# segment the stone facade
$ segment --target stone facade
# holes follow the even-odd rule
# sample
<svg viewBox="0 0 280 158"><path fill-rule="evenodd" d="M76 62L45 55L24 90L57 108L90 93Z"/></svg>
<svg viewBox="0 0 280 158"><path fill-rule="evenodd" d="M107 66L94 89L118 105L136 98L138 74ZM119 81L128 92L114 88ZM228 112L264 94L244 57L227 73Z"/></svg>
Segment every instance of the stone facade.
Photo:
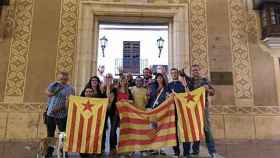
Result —
<svg viewBox="0 0 280 158"><path fill-rule="evenodd" d="M54 0L50 1L40 0L11 0L11 6L4 9L6 17L1 21L1 25L9 27L4 29L9 34L0 43L0 140L13 139L37 139L45 136L46 134L41 115L45 108L46 99L44 91L49 82L54 81L56 72L63 71L69 71L72 77L72 82L78 90L89 76L95 73L96 63L96 34L97 30L90 32L93 36L85 38L83 34L98 24L98 18L108 17L115 13L120 16L126 14L141 20L150 18L155 19L170 19L170 39L174 48L169 50L170 64L174 66L189 68L191 64L196 63L202 65L204 75L209 76L211 72L232 72L233 85L214 85L217 91L216 97L211 98L211 113L215 137L219 139L280 139L280 127L276 125L280 123L279 85L277 68L280 64L274 62L279 60L272 54L272 50L264 47L259 39L260 30L258 14L246 6L243 0ZM88 44L82 41L92 42Z"/></svg>

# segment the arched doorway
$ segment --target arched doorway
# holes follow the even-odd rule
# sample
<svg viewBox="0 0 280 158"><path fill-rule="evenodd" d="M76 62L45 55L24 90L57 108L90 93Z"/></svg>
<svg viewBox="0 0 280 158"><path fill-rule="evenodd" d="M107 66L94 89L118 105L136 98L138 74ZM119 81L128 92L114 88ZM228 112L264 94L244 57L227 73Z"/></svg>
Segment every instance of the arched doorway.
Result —
<svg viewBox="0 0 280 158"><path fill-rule="evenodd" d="M115 4L96 2L81 2L80 9L79 28L77 50L74 79L76 88L78 92L85 84L89 76L96 74L97 64L97 55L99 38L99 24L103 22L127 23L131 23L146 24L144 23L155 24L164 23L168 25L168 63L169 67L185 68L187 71L189 67L189 36L188 13L188 8L187 4L169 4L165 5L135 4Z"/></svg>

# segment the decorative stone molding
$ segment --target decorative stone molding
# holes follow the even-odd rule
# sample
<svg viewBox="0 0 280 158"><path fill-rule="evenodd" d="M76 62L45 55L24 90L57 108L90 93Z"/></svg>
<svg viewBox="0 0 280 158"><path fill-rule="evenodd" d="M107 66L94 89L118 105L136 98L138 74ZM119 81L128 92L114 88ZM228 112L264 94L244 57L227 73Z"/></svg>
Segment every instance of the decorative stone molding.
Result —
<svg viewBox="0 0 280 158"><path fill-rule="evenodd" d="M210 109L210 113L216 115L266 115L264 116L271 115L280 115L280 106L247 106L239 105L241 106L231 105L219 105L221 106L216 105L212 105L208 108Z"/></svg>
<svg viewBox="0 0 280 158"><path fill-rule="evenodd" d="M251 66L249 52L248 44L247 23L247 18L246 9L244 8L242 0L228 0L229 15L230 25L230 30L231 48L233 64L234 86L235 99L236 105L253 105L253 90Z"/></svg>
<svg viewBox="0 0 280 158"><path fill-rule="evenodd" d="M280 115L280 106L248 106L238 105L240 106L232 105L213 105L209 106L210 113L214 115L229 115L227 114L234 115L245 115L243 114L250 115ZM44 112L46 107L46 103L6 103L0 102L0 112L8 113L10 112L15 113L13 112L24 113L40 113Z"/></svg>
<svg viewBox="0 0 280 158"><path fill-rule="evenodd" d="M14 16L15 26L11 40L10 51L9 61L5 91L4 102L23 102L24 91L28 60L28 55L30 46L32 27L33 16L34 0L17 0Z"/></svg>
<svg viewBox="0 0 280 158"><path fill-rule="evenodd" d="M206 4L206 0L190 0L190 44L191 48L190 50L191 54L190 56L191 60L191 64L198 64L201 66L202 70L202 74L205 76L209 76L209 69L208 48L208 36L207 27Z"/></svg>
<svg viewBox="0 0 280 158"><path fill-rule="evenodd" d="M39 113L43 112L46 108L47 107L46 103L5 103L1 102L0 105L0 112L8 112L8 113L10 112L15 113L13 112L26 113Z"/></svg>
<svg viewBox="0 0 280 158"><path fill-rule="evenodd" d="M260 26L261 28L259 21L259 17L258 19L259 15L255 12L257 11L251 10L249 10L248 13L248 29L247 27L248 34L248 38L249 42L254 44L258 44L259 41L261 37L260 30Z"/></svg>
<svg viewBox="0 0 280 158"><path fill-rule="evenodd" d="M58 44L57 48L56 67L56 74L61 71L68 72L71 77L74 69L74 57L76 52L77 34L78 19L79 9L79 0L61 0L61 4L60 23L59 27Z"/></svg>
<svg viewBox="0 0 280 158"><path fill-rule="evenodd" d="M129 10L137 16L146 16L146 11L153 14L155 16L161 16L174 17L174 22L173 24L174 30L170 30L172 38L170 38L171 45L174 44L174 47L170 46L169 54L170 61L169 63L173 66L178 66L181 68L189 68L190 63L201 65L202 69L204 75L208 76L209 69L208 56L207 18L206 15L206 0L191 1L189 6L187 1L175 1L169 2L147 1L147 3L139 5L138 3L125 3L121 1L117 2L108 1L104 2L100 1L84 0L79 1L77 0L63 0L62 3L61 17L58 47L56 73L62 71L73 72L74 68L75 76L80 75L82 65L74 64L74 56L80 62L85 58L87 65L92 65L92 68L87 68L82 71L84 77L78 77L83 80L87 80L88 76L95 73L96 58L92 61L88 58L96 57L96 48L97 42L91 42L91 46L81 52L79 44L84 46L88 44L80 43L79 40L91 40L92 37L97 40L99 38L91 36L99 31L93 31L96 24L95 17L89 14L96 14L96 9L88 12L81 10L80 17L81 20L85 19L93 21L95 24L87 24L83 21L77 22L78 16L79 2L81 7L82 8L86 3L89 7L90 3L96 5L95 8L99 9L105 8L112 8L111 12L116 12L121 15L129 12ZM83 29L88 29L88 27L92 27L86 38L80 37L83 33ZM75 77L75 85L79 88L83 82ZM188 13L188 9L190 9L190 19L191 25L189 25ZM100 11L99 16L103 14L108 14L108 11ZM163 8L170 8L170 13L165 12ZM184 42L185 47L178 45L180 41ZM116 6L120 8L120 10L111 7ZM79 25L79 31L77 34L77 25ZM188 54L190 49L193 54ZM72 65L77 65L76 69ZM150 9L154 6L156 9ZM78 43L77 50L76 47L76 43ZM76 49L78 54L75 55ZM79 54L79 52L83 53L84 55ZM132 11L130 7L135 9ZM186 9L178 9L184 7ZM126 7L126 10L121 9ZM78 34L78 39L75 38ZM181 62L182 58L185 61ZM86 76L84 73L89 73ZM185 34L183 37L181 33ZM90 56L89 53L93 53ZM190 55L192 59L189 59ZM191 41L189 46L189 41ZM156 4L160 3L160 5Z"/></svg>

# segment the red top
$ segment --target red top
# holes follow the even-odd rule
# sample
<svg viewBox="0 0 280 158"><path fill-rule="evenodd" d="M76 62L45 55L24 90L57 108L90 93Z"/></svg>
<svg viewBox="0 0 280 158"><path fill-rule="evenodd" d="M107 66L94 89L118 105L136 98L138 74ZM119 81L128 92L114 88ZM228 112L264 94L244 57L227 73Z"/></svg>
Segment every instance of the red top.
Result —
<svg viewBox="0 0 280 158"><path fill-rule="evenodd" d="M129 95L127 93L119 92L117 94L117 101L124 100L129 100Z"/></svg>

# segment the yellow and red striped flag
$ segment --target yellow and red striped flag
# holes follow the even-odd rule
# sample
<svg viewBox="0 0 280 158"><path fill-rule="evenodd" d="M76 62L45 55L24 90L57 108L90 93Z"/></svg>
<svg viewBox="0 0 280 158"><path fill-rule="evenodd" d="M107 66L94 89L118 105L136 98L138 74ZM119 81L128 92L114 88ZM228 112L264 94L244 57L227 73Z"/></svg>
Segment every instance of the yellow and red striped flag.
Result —
<svg viewBox="0 0 280 158"><path fill-rule="evenodd" d="M68 114L66 132L66 140L64 146L64 150L68 152L91 153L101 153L101 148L102 138L104 126L107 107L108 99L94 98L90 98L75 96L70 96L69 101Z"/></svg>
<svg viewBox="0 0 280 158"><path fill-rule="evenodd" d="M176 146L176 131L175 110L175 106L173 98L169 98L158 107L150 111L144 111L126 102L119 102L117 107L119 112L120 118L120 140L119 145L118 152L122 152L141 151L153 149L158 149L164 147Z"/></svg>
<svg viewBox="0 0 280 158"><path fill-rule="evenodd" d="M198 141L204 138L204 119L205 97L205 88L199 88L195 90L190 92L182 93L176 93L175 102L177 111L178 121L178 127L179 141L182 142L191 142Z"/></svg>

